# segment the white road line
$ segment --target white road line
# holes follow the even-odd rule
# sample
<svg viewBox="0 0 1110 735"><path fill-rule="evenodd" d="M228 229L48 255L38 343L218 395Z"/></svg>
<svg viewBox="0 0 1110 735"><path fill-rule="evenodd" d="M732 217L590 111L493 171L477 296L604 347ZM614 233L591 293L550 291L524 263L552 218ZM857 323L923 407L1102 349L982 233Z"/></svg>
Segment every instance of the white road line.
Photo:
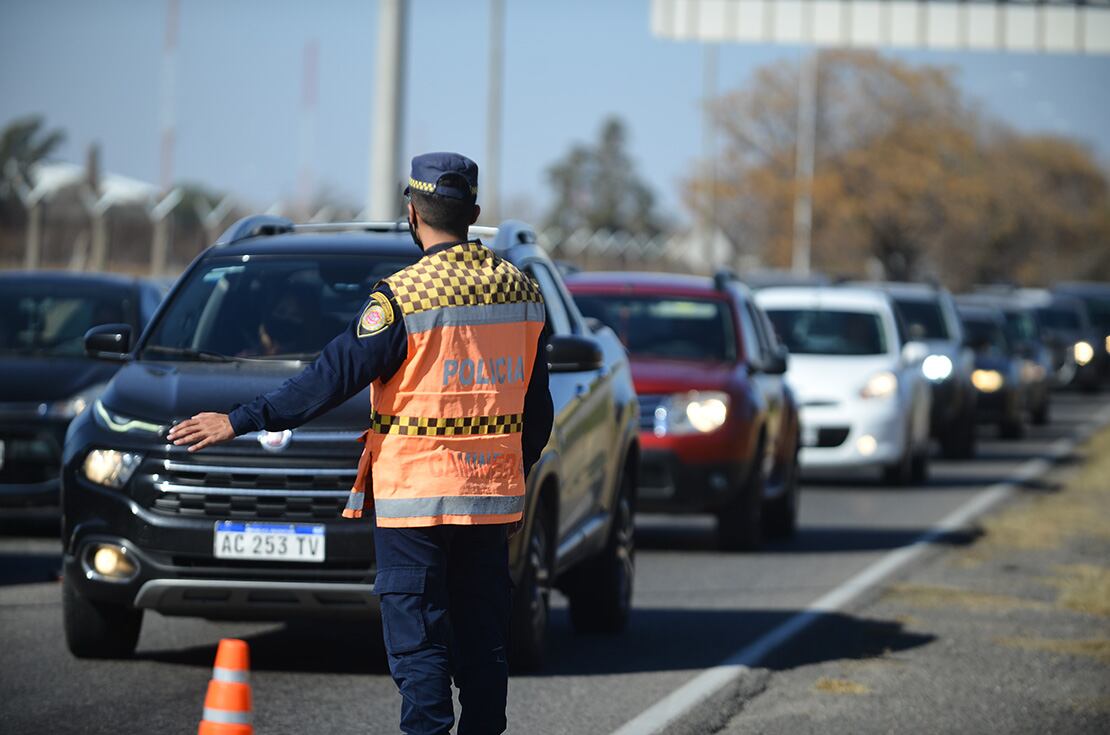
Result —
<svg viewBox="0 0 1110 735"><path fill-rule="evenodd" d="M1029 460L1020 465L1009 480L989 486L913 541L910 545L892 551L812 603L806 608L749 645L736 651L718 665L705 670L615 731L612 735L652 735L661 731L695 708L716 692L733 682L775 649L829 613L842 610L863 594L918 558L939 538L962 527L1006 498L1018 487L1046 473L1055 462L1070 453L1079 442L1110 421L1110 404L1098 412L1092 420L1081 427L1075 439L1059 439L1046 450L1046 457Z"/></svg>

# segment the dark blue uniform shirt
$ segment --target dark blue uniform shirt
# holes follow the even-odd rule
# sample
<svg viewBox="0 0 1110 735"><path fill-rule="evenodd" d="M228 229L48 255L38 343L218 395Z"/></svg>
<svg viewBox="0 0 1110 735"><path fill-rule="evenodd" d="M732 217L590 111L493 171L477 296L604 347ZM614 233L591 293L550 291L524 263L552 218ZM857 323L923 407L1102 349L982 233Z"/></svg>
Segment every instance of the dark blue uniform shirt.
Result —
<svg viewBox="0 0 1110 735"><path fill-rule="evenodd" d="M327 344L313 363L278 388L232 410L228 418L237 435L262 430L278 431L299 426L341 404L377 379L388 382L400 368L407 356L407 331L391 290L383 283L373 290L388 297L396 318L390 325L375 334L359 337L357 315L344 331ZM525 476L539 458L550 434L553 418L553 408L550 395L546 357L546 337L541 335L524 405L522 448Z"/></svg>

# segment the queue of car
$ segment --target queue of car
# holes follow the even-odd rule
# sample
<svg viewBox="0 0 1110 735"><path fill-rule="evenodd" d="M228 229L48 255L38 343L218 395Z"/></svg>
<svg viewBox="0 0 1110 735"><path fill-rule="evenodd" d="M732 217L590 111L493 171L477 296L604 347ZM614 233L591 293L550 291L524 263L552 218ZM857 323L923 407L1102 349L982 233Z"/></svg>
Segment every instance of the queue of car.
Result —
<svg viewBox="0 0 1110 735"><path fill-rule="evenodd" d="M721 549L752 550L797 530L802 477L864 472L892 486L926 482L934 438L945 458L973 457L977 424L993 424L1004 439L1021 437L1027 424L1049 421L1052 388L1097 389L1110 367L1110 285L1065 283L1053 291L992 287L956 297L934 284L837 282L822 276L801 279L780 274L694 276L642 273L584 273L549 260L531 227L512 221L470 233L534 279L544 295L555 426L541 459L528 478L526 525L510 546L513 581L512 660L520 670L542 664L552 588L566 594L572 626L582 632L620 632L630 619L635 570L635 512L713 515ZM172 287L147 279L26 272L0 274L0 305L8 315L0 331L0 503L59 502L62 510L64 627L69 650L78 657L119 657L133 652L146 611L220 619L359 618L375 607L372 523L339 518L356 470L368 402L367 390L298 430L248 434L197 456L171 445L164 434L173 424L203 410L227 411L297 374L354 317L375 282L421 257L402 222L297 225L276 216L241 219L192 263Z"/></svg>

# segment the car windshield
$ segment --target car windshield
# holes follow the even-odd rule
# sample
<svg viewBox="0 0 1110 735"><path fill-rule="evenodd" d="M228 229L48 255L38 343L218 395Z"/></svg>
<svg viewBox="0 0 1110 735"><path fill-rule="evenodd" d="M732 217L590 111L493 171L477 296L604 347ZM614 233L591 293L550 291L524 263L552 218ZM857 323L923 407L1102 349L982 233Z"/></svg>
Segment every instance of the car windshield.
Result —
<svg viewBox="0 0 1110 735"><path fill-rule="evenodd" d="M813 354L851 356L886 354L889 350L880 314L872 312L819 309L792 309L768 308L766 311L780 338L792 354Z"/></svg>
<svg viewBox="0 0 1110 735"><path fill-rule="evenodd" d="M948 340L952 339L945 322L939 301L935 300L907 299L895 299L895 304L901 317L906 324L912 338L930 340Z"/></svg>
<svg viewBox="0 0 1110 735"><path fill-rule="evenodd" d="M234 358L310 360L355 317L376 282L408 265L408 261L374 259L364 256L302 255L223 258L204 263L172 298L141 352L145 359L196 360L216 360Z"/></svg>
<svg viewBox="0 0 1110 735"><path fill-rule="evenodd" d="M993 351L1003 354L1008 353L1008 346L1003 329L997 322L989 319L972 317L968 318L964 318L965 339L967 344L977 351Z"/></svg>
<svg viewBox="0 0 1110 735"><path fill-rule="evenodd" d="M1035 341L1037 337L1036 325L1030 313L1026 311L1005 311L1005 336L1013 344Z"/></svg>
<svg viewBox="0 0 1110 735"><path fill-rule="evenodd" d="M99 324L122 323L134 325L136 308L133 290L128 287L102 284L77 286L69 284L60 287L56 284L29 280L15 284L5 283L0 297L0 355L17 355L84 356L83 338L88 329Z"/></svg>
<svg viewBox="0 0 1110 735"><path fill-rule="evenodd" d="M1042 323L1046 328L1056 330L1076 331L1082 328L1080 313L1074 309L1063 307L1045 307L1038 310L1038 315Z"/></svg>
<svg viewBox="0 0 1110 735"><path fill-rule="evenodd" d="M633 356L716 362L735 362L737 353L734 328L727 302L720 300L642 296L579 294L574 298L584 316L596 318L617 333Z"/></svg>
<svg viewBox="0 0 1110 735"><path fill-rule="evenodd" d="M1083 299L1086 305L1091 321L1103 331L1110 334L1110 299L1095 297L1088 297Z"/></svg>

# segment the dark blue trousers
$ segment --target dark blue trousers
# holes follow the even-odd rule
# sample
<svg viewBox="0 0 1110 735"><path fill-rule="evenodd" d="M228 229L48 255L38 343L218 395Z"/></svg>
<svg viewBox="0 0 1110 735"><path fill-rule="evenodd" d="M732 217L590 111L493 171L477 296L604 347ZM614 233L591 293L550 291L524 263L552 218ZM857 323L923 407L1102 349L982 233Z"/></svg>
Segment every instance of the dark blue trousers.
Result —
<svg viewBox="0 0 1110 735"><path fill-rule="evenodd" d="M452 679L458 688L461 707L458 735L496 735L506 730L507 655L511 586L506 525L462 526L447 525L423 528L374 528L377 571L374 589L380 600L385 645L391 673L402 697L401 730L408 735L439 735L449 733L454 722Z"/></svg>

